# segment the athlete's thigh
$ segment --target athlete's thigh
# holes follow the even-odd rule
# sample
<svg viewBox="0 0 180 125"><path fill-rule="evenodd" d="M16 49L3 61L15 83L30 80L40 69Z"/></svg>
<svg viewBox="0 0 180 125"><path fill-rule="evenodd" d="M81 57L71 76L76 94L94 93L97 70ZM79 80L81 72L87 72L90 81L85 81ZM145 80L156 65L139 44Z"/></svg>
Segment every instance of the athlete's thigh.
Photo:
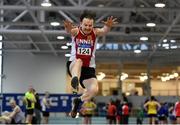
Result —
<svg viewBox="0 0 180 125"><path fill-rule="evenodd" d="M74 59L70 64L69 67L70 74L72 71L73 66L74 68L75 61Z"/></svg>
<svg viewBox="0 0 180 125"><path fill-rule="evenodd" d="M74 64L80 63L82 66L82 62L83 63L81 59L75 59L70 63L69 70L71 73L74 66L77 66Z"/></svg>
<svg viewBox="0 0 180 125"><path fill-rule="evenodd" d="M98 87L98 83L96 78L88 78L90 79L83 80L83 84L87 90L92 89L97 89Z"/></svg>

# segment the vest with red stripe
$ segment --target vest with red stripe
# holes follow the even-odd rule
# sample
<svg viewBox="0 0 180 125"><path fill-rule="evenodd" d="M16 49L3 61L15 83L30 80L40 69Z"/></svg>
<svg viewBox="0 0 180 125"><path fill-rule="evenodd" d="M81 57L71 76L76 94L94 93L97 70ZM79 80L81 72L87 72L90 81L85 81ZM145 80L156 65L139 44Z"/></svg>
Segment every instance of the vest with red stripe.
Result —
<svg viewBox="0 0 180 125"><path fill-rule="evenodd" d="M129 109L128 104L127 106L126 104L122 106L122 114L125 115L129 115Z"/></svg>
<svg viewBox="0 0 180 125"><path fill-rule="evenodd" d="M90 31L92 32L88 34L89 35L84 34L79 28L79 31L77 35L72 39L72 43L71 54L70 61L73 61L75 59L81 59L83 62L83 67L95 67L95 57L96 41L96 36L94 32L95 31Z"/></svg>
<svg viewBox="0 0 180 125"><path fill-rule="evenodd" d="M175 103L175 107L176 117L180 117L180 102L179 101Z"/></svg>

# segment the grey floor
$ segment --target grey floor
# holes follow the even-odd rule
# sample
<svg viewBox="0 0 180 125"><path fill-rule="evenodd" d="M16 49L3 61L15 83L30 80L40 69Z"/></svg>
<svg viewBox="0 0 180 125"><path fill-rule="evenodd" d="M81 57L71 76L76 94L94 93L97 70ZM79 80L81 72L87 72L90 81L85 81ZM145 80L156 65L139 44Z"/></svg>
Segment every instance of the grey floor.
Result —
<svg viewBox="0 0 180 125"><path fill-rule="evenodd" d="M52 124L82 124L83 117L82 119L82 117L76 118L75 119L70 117L50 117L49 123ZM106 118L104 117L92 117L92 124L107 124ZM136 118L132 117L130 117L129 122L129 124L136 124ZM143 124L147 124L148 123L148 119L146 117L143 122Z"/></svg>

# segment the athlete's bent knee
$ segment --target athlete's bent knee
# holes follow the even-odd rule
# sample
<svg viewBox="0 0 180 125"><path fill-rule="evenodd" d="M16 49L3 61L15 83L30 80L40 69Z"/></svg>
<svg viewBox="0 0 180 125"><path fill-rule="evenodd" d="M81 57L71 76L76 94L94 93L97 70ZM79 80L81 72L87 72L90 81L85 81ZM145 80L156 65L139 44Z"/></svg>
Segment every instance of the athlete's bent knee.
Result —
<svg viewBox="0 0 180 125"><path fill-rule="evenodd" d="M96 95L98 92L98 87L95 87L95 89L94 87L92 91L91 89L91 93L94 95Z"/></svg>
<svg viewBox="0 0 180 125"><path fill-rule="evenodd" d="M82 64L82 60L79 58L75 60L77 61L76 62L80 64Z"/></svg>

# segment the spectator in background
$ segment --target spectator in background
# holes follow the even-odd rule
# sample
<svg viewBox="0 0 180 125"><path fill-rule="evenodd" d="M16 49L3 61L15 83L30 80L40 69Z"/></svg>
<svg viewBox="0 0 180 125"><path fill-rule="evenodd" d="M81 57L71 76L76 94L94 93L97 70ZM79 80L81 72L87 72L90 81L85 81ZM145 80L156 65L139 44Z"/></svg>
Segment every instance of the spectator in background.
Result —
<svg viewBox="0 0 180 125"><path fill-rule="evenodd" d="M36 101L35 106L34 112L35 114L36 122L37 124L41 124L41 111L42 109L39 97L39 94L35 91L37 90L33 89Z"/></svg>
<svg viewBox="0 0 180 125"><path fill-rule="evenodd" d="M125 93L122 93L122 96L123 100L121 101L129 103L128 99Z"/></svg>
<svg viewBox="0 0 180 125"><path fill-rule="evenodd" d="M116 116L116 123L119 124L120 124L120 123L122 116L122 107L121 100L119 99L117 99L116 102L117 113Z"/></svg>
<svg viewBox="0 0 180 125"><path fill-rule="evenodd" d="M159 125L160 124L168 124L168 119L167 121L168 115L168 108L166 107L166 103L161 103L161 106L158 112Z"/></svg>
<svg viewBox="0 0 180 125"><path fill-rule="evenodd" d="M96 105L93 100L92 98L91 100L89 100L85 101L82 105L81 111L83 115L84 118L83 123L84 124L92 124L92 120L91 119L94 114L95 108L96 110Z"/></svg>
<svg viewBox="0 0 180 125"><path fill-rule="evenodd" d="M128 124L129 118L129 107L127 102L124 102L123 106L122 107L122 116L121 123L124 124Z"/></svg>
<svg viewBox="0 0 180 125"><path fill-rule="evenodd" d="M150 100L145 103L144 105L144 109L146 109L149 119L149 124L155 124L156 120L157 114L158 111L161 106L158 101L157 102L154 96L151 96Z"/></svg>
<svg viewBox="0 0 180 125"><path fill-rule="evenodd" d="M176 119L176 123L179 124L180 124L180 101L178 101L175 103L175 106L174 110L175 108Z"/></svg>
<svg viewBox="0 0 180 125"><path fill-rule="evenodd" d="M109 124L116 124L116 120L117 108L115 102L112 100L110 100L110 102L108 106L107 113L107 119Z"/></svg>
<svg viewBox="0 0 180 125"><path fill-rule="evenodd" d="M144 113L143 108L139 108L137 111L136 118L137 116L136 123L137 125L141 125L143 122L144 117Z"/></svg>
<svg viewBox="0 0 180 125"><path fill-rule="evenodd" d="M122 102L126 102L127 103L129 108L129 111L130 113L133 106L132 104L128 99L125 93L122 93Z"/></svg>
<svg viewBox="0 0 180 125"><path fill-rule="evenodd" d="M12 112L4 112L2 116L1 118L0 116L0 121L5 124L5 123L10 124L8 123L13 124L19 124L24 123L25 118L24 115L24 114L19 106L17 105L15 100L13 99L10 100L10 105L12 109Z"/></svg>
<svg viewBox="0 0 180 125"><path fill-rule="evenodd" d="M175 104L172 104L169 108L169 119L171 124L176 124L176 115L175 108Z"/></svg>
<svg viewBox="0 0 180 125"><path fill-rule="evenodd" d="M32 122L34 110L35 106L36 100L34 93L34 89L31 85L26 93L25 92L24 102L26 106L26 123L31 124Z"/></svg>
<svg viewBox="0 0 180 125"><path fill-rule="evenodd" d="M41 103L43 116L43 124L48 124L49 120L49 115L50 117L49 110L51 106L51 102L50 97L48 90L47 92L46 90L45 95L43 98Z"/></svg>

